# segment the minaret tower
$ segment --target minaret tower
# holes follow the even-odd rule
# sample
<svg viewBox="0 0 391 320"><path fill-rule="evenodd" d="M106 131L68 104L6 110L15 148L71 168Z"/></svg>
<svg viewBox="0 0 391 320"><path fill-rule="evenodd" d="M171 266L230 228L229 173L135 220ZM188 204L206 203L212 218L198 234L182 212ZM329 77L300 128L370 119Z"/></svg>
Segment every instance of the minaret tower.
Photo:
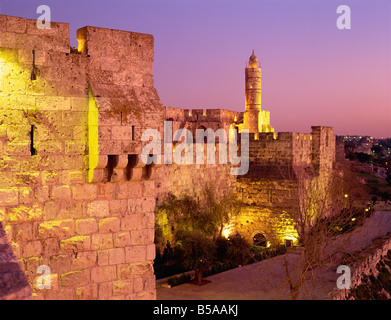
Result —
<svg viewBox="0 0 391 320"><path fill-rule="evenodd" d="M261 117L261 69L258 63L258 58L255 56L254 51L250 57L248 66L245 70L245 110L243 122L243 129L248 129L250 133L254 133L258 137L258 132L262 132L262 123L260 123Z"/></svg>

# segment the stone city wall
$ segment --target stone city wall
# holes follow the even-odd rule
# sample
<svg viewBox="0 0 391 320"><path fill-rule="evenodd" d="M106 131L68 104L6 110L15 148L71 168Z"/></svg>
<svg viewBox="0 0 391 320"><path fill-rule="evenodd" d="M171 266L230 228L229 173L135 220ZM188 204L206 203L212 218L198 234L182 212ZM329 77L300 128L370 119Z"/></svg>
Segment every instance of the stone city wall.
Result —
<svg viewBox="0 0 391 320"><path fill-rule="evenodd" d="M353 289L359 286L362 282L364 276L372 275L376 277L379 273L379 270L377 268L377 264L385 257L390 255L391 245L391 236L388 235L383 237L375 239L370 246L362 251L360 251L356 257L358 261L352 265L348 264L351 269L351 288ZM342 289L335 288L330 294L331 298L335 300L341 300L350 299L349 295L350 295L351 290L347 289ZM381 291L382 287L377 287L378 293ZM388 272L390 271L388 267ZM388 295L388 299L390 298Z"/></svg>
<svg viewBox="0 0 391 320"><path fill-rule="evenodd" d="M153 36L136 33L90 27L78 30L79 51L70 50L69 24L51 22L52 29L37 29L35 20L0 15L0 152L0 217L14 253L32 288L34 299L155 299L155 279L152 264L155 256L154 227L155 187L147 168L140 163L141 133L144 128L155 128L162 132L164 109L153 86L152 68L153 56ZM51 289L40 290L37 286L37 268L42 265L50 266Z"/></svg>

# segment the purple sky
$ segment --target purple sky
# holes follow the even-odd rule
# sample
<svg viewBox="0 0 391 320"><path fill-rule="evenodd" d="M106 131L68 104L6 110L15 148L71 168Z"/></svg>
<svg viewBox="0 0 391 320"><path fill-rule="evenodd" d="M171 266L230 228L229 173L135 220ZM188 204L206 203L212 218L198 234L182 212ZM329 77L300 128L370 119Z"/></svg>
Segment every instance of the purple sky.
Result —
<svg viewBox="0 0 391 320"><path fill-rule="evenodd" d="M271 123L278 132L285 131L310 132L310 125L323 125L334 126L336 134L354 134L381 137L391 136L391 0L385 0L169 0L76 0L61 1L55 0L0 0L0 13L4 14L37 19L36 9L39 4L50 5L53 21L70 23L72 44L76 46L76 30L87 25L154 34L155 40L155 56L154 71L155 85L164 105L186 108L221 108L244 111L244 68L253 48L262 65L262 108L271 111ZM340 30L335 26L338 16L336 12L338 5L349 5L351 10L352 30Z"/></svg>

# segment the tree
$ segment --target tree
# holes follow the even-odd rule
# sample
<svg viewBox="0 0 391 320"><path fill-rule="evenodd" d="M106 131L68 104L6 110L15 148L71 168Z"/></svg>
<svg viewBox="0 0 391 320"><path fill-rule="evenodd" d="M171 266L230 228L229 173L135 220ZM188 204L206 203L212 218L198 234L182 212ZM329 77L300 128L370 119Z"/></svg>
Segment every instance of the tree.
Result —
<svg viewBox="0 0 391 320"><path fill-rule="evenodd" d="M290 299L297 299L302 287L305 282L310 271L320 267L330 265L334 258L343 251L346 241L335 242L336 236L342 232L350 230L355 226L363 223L365 219L365 210L357 209L358 201L365 198L366 194L362 184L354 173L348 168L343 167L325 174L317 176L307 167L295 166L292 171L295 177L288 177L296 181L296 195L295 204L289 213L295 223L299 237L299 243L303 246L297 265L293 268L288 265L288 261L284 257L286 276L290 291Z"/></svg>
<svg viewBox="0 0 391 320"><path fill-rule="evenodd" d="M206 235L198 230L188 231L181 230L176 233L175 236L177 246L182 249L184 253L183 260L184 266L188 268L193 269L195 273L195 283L201 286L202 280L203 272L207 270L213 263L215 259L215 251L216 247L212 239L207 237Z"/></svg>
<svg viewBox="0 0 391 320"><path fill-rule="evenodd" d="M173 242L176 247L184 251L184 263L186 267L194 269L196 277L196 283L201 284L203 271L210 266L214 262L215 248L214 240L221 235L224 225L230 221L240 210L240 206L236 198L235 194L229 191L220 194L212 183L206 183L199 194L185 194L179 197L172 194L168 194L163 203L157 207L157 226L156 226L159 243L161 247L168 241Z"/></svg>
<svg viewBox="0 0 391 320"><path fill-rule="evenodd" d="M360 152L356 153L355 154L355 155L359 162L364 163L370 163L372 162L374 157L373 156L373 155L368 154Z"/></svg>
<svg viewBox="0 0 391 320"><path fill-rule="evenodd" d="M383 151L383 150L382 146L378 145L374 145L371 149L371 150L373 153L377 158L381 158Z"/></svg>

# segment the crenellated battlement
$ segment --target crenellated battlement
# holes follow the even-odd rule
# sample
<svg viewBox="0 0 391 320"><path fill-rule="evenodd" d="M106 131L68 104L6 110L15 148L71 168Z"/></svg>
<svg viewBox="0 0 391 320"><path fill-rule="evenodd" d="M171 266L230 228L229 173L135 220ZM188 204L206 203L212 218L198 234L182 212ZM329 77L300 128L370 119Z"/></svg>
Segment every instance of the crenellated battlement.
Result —
<svg viewBox="0 0 391 320"><path fill-rule="evenodd" d="M165 114L166 120L172 119L173 121L188 122L214 122L231 123L240 122L243 118L243 112L234 111L223 109L184 109L165 106Z"/></svg>

